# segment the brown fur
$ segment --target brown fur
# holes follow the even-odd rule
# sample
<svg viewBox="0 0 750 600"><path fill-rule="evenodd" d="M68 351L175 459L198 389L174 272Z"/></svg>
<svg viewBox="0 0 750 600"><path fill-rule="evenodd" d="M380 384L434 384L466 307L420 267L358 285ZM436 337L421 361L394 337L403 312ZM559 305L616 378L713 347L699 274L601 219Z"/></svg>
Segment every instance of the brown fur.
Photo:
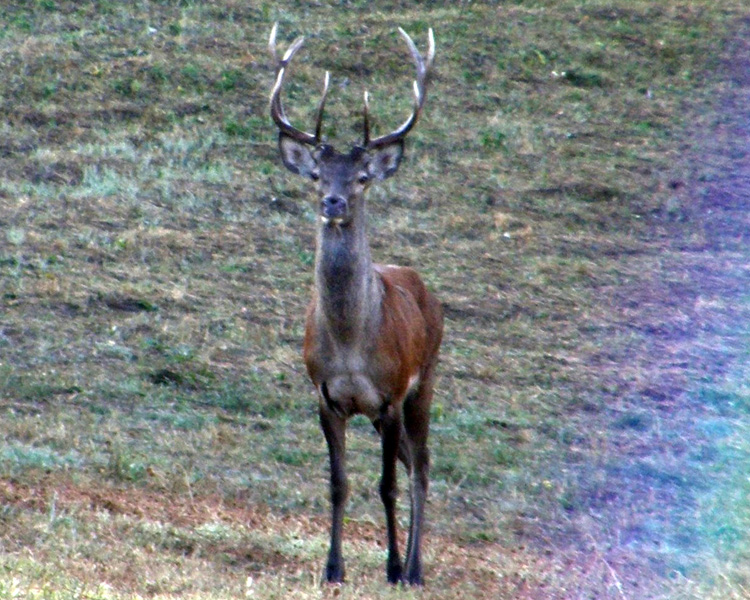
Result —
<svg viewBox="0 0 750 600"><path fill-rule="evenodd" d="M383 291L379 309L380 319L373 331L366 332L371 340L376 340L370 359L377 367L377 389L381 397L394 404L400 404L406 397L410 377L417 373L421 382L428 376L436 361L442 337L442 309L439 302L426 289L418 274L412 268L380 265L373 265ZM319 295L315 294L308 308L303 353L309 377L318 389L322 383L325 359L325 343L320 338L326 334L320 332L315 317Z"/></svg>

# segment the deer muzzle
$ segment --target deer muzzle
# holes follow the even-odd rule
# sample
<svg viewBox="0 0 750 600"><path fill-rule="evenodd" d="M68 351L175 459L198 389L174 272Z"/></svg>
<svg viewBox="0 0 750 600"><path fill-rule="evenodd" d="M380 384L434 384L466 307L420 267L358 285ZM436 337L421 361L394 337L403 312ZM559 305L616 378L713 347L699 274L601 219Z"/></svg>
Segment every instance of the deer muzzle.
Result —
<svg viewBox="0 0 750 600"><path fill-rule="evenodd" d="M348 203L346 199L340 196L332 195L322 198L320 205L320 217L326 222L341 222L347 217L348 211Z"/></svg>

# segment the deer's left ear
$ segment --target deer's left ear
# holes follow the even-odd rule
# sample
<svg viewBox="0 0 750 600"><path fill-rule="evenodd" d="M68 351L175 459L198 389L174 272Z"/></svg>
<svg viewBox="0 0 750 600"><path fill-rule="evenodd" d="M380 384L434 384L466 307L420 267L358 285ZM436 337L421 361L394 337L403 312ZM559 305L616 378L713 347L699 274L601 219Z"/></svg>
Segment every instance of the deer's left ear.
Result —
<svg viewBox="0 0 750 600"><path fill-rule="evenodd" d="M403 139L393 143L376 149L370 152L370 159L368 165L368 171L371 177L381 180L385 179L393 175L398 169L403 154L404 148Z"/></svg>

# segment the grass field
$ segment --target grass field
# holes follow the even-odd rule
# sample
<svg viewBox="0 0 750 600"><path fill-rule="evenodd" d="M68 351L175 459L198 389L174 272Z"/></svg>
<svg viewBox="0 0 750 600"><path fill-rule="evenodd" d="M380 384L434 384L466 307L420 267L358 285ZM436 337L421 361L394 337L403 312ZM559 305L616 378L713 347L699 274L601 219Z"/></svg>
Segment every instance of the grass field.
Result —
<svg viewBox="0 0 750 600"><path fill-rule="evenodd" d="M737 599L750 597L750 217L750 8L739 0L436 2L245 2L36 0L0 6L0 599L279 598ZM348 440L351 490L345 534L348 584L333 588L321 585L328 527L327 452L317 422L316 399L300 362L303 316L312 279L315 219L308 186L282 168L266 103L274 75L265 43L275 20L282 45L301 33L308 37L284 93L292 122L309 129L325 69L333 75L324 133L340 147L360 139L362 89L369 88L376 134L398 125L410 110L411 67L395 27L402 26L424 48L428 26L437 37L436 71L423 119L410 137L400 173L370 193L372 247L377 261L415 266L443 303L447 319L431 428L432 467L424 591L386 587L384 518L378 494L379 444L370 423L354 419Z"/></svg>

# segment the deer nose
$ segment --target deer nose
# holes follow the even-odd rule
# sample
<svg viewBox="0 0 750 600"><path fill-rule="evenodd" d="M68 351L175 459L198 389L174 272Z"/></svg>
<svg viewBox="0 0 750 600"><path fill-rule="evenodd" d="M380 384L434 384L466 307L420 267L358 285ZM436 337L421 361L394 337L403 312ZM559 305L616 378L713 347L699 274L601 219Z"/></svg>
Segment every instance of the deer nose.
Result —
<svg viewBox="0 0 750 600"><path fill-rule="evenodd" d="M330 195L325 197L321 201L321 213L324 217L332 219L345 217L348 206L347 200L340 196Z"/></svg>

